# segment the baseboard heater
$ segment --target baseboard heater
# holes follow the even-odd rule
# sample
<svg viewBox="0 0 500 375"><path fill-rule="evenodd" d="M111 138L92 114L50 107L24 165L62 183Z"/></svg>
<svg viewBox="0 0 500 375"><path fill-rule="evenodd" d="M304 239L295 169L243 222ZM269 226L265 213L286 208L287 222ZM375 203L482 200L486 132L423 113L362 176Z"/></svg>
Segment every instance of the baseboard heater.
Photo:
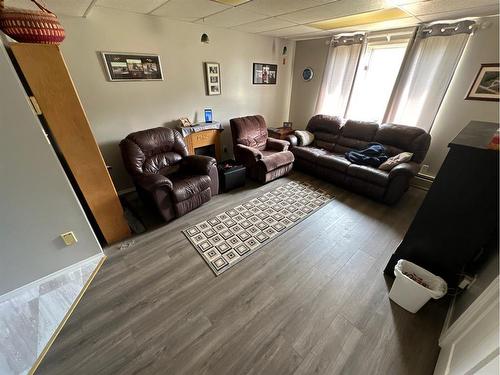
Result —
<svg viewBox="0 0 500 375"><path fill-rule="evenodd" d="M410 185L417 188L428 191L430 188L434 180L434 177L427 175L419 173L410 181Z"/></svg>

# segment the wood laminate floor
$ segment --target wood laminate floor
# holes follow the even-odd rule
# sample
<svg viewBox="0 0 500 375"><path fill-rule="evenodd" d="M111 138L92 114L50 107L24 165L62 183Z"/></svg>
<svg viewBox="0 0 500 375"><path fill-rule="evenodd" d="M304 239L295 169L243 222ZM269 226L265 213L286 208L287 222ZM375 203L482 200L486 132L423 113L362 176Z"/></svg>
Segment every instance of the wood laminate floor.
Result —
<svg viewBox="0 0 500 375"><path fill-rule="evenodd" d="M37 374L210 374L219 375L270 374L432 374L439 350L437 343L447 307L447 300L432 301L414 316L388 300L388 293L392 280L383 276L383 268L403 236L426 193L412 187L396 206L389 207L311 177L296 172L290 176L263 186L254 185L218 196L200 208L179 219L136 238L134 245L121 251L117 246L107 249L108 259L38 369ZM335 200L222 275L216 277L181 233L181 229L287 182L301 179L335 192Z"/></svg>

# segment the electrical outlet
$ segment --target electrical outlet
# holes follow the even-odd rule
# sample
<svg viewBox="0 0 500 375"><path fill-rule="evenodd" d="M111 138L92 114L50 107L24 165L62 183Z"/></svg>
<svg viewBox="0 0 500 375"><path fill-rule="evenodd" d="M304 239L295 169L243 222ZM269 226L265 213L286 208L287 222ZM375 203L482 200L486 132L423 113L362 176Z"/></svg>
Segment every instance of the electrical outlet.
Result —
<svg viewBox="0 0 500 375"><path fill-rule="evenodd" d="M71 230L70 232L64 233L60 235L66 246L70 246L74 244L78 241L75 235Z"/></svg>

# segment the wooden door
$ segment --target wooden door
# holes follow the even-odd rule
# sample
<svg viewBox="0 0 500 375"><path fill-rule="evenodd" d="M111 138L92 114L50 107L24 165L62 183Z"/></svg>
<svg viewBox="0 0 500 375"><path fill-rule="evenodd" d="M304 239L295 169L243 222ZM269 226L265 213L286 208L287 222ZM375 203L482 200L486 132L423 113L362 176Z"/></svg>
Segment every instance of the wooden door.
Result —
<svg viewBox="0 0 500 375"><path fill-rule="evenodd" d="M113 243L130 236L130 231L124 215L122 207L100 151L95 140L88 121L62 55L58 46L52 45L13 43L11 49L34 96L38 103L52 135L85 199L103 236L108 243Z"/></svg>

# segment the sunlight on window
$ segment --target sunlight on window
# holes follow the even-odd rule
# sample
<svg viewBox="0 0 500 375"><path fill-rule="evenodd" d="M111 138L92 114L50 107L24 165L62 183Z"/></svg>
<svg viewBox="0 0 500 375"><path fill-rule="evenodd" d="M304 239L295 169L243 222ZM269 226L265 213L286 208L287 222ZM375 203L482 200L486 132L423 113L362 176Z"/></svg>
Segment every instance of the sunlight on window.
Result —
<svg viewBox="0 0 500 375"><path fill-rule="evenodd" d="M360 63L356 77L352 94L347 112L347 118L358 120L381 122L383 118L389 100L400 68L404 57L407 45L405 42L400 44L386 44L368 45Z"/></svg>

